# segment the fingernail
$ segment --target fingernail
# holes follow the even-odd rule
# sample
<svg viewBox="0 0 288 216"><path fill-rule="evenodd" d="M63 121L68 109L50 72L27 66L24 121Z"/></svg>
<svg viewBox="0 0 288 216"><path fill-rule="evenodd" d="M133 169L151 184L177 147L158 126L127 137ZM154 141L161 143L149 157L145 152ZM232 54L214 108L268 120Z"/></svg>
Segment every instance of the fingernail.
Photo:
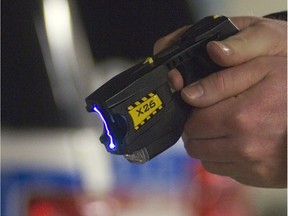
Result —
<svg viewBox="0 0 288 216"><path fill-rule="evenodd" d="M218 41L213 42L220 48L225 55L230 55L232 52L231 48L226 44L222 42Z"/></svg>
<svg viewBox="0 0 288 216"><path fill-rule="evenodd" d="M183 90L183 94L185 94L188 98L192 100L197 99L204 95L204 90L202 86L199 82L196 82L188 86L186 86Z"/></svg>

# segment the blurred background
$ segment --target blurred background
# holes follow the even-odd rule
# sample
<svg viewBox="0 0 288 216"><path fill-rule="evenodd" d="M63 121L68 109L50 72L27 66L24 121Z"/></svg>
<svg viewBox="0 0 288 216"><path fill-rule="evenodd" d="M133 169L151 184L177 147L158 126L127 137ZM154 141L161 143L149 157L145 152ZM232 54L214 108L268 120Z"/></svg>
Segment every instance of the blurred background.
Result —
<svg viewBox="0 0 288 216"><path fill-rule="evenodd" d="M288 9L286 0L236 1L220 0L216 3L212 0L153 0L123 1L99 0L95 1L81 0L1 0L1 68L1 215L10 216L111 216L137 216L148 215L185 216L189 215L202 216L245 216L277 216L286 215L287 190L259 189L242 186L231 180L206 173L196 160L189 158L186 154L181 140L169 150L144 165L131 164L121 157L108 154L98 139L102 131L102 123L95 114L87 113L85 109L85 98L92 92L110 78L128 68L140 60L152 54L153 46L156 40L184 25L190 24L205 16L213 14L221 14L229 16L244 15L254 15L259 16Z"/></svg>

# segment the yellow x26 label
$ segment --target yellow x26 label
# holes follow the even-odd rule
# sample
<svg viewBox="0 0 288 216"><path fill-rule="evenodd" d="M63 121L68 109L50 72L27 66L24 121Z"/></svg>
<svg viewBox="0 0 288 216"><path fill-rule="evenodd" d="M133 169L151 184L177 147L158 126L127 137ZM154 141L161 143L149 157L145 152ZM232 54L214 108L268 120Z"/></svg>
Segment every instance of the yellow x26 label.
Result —
<svg viewBox="0 0 288 216"><path fill-rule="evenodd" d="M163 104L161 100L157 94L151 93L146 96L141 99L142 100L137 101L132 105L128 106L128 111L133 121L134 125L134 129L137 130L142 126L161 110L163 108Z"/></svg>

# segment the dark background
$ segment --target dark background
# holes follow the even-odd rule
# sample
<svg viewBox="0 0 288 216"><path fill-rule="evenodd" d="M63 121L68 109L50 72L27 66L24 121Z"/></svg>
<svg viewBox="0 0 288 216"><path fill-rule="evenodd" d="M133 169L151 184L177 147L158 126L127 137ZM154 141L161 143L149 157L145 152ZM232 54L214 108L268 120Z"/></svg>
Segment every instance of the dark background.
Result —
<svg viewBox="0 0 288 216"><path fill-rule="evenodd" d="M41 14L41 0L2 0L1 11L2 15L1 24L1 93L1 115L2 127L22 128L25 127L44 127L69 126L69 121L59 114L53 98L51 89L49 83L34 24L36 16ZM151 55L154 43L157 39L178 28L192 22L190 11L185 1L177 0L130 0L116 1L94 0L80 0L76 2L80 15L81 20L87 32L94 59L100 60L112 57L124 57L128 59L136 59Z"/></svg>

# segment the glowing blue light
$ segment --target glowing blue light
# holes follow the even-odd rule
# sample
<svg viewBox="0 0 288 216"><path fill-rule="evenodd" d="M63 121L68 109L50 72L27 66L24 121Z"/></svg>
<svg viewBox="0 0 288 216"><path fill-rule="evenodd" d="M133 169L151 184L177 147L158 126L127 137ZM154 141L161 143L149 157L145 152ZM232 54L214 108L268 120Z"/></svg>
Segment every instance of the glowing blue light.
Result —
<svg viewBox="0 0 288 216"><path fill-rule="evenodd" d="M116 148L116 146L113 141L112 135L111 135L109 130L108 127L107 123L102 114L97 108L95 105L93 108L94 111L98 113L101 119L104 124L104 126L106 130L108 136L110 140L110 142L108 146L111 150L115 150Z"/></svg>
<svg viewBox="0 0 288 216"><path fill-rule="evenodd" d="M113 150L114 149L116 148L116 145L112 142L109 144L109 148Z"/></svg>

